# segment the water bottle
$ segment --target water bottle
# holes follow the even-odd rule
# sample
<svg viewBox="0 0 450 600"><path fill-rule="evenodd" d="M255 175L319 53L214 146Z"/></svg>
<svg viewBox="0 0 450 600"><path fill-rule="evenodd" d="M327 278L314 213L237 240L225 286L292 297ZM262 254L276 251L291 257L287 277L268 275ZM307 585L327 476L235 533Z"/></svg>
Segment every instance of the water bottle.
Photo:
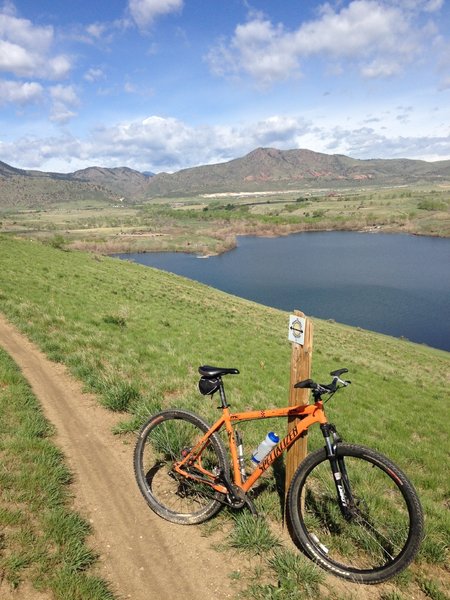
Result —
<svg viewBox="0 0 450 600"><path fill-rule="evenodd" d="M237 447L238 462L242 480L245 483L247 476L245 468L245 462L243 448L243 443L242 438L238 430L235 430L235 436Z"/></svg>
<svg viewBox="0 0 450 600"><path fill-rule="evenodd" d="M279 436L273 432L269 432L264 440L259 444L257 448L253 451L251 459L253 463L258 464L272 449L272 448L276 446L279 441Z"/></svg>

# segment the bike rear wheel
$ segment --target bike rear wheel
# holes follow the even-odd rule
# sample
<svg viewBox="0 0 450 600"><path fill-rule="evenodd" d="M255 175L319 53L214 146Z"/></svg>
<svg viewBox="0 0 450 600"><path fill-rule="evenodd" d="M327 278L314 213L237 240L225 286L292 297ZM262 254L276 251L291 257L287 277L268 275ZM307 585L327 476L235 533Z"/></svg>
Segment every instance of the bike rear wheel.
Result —
<svg viewBox="0 0 450 600"><path fill-rule="evenodd" d="M209 485L183 477L172 469L174 462L180 461L199 441L208 430L210 426L198 416L191 412L179 409L161 411L149 419L141 429L137 441L134 454L134 467L136 479L141 492L152 510L165 519L178 524L194 524L203 522L217 513L223 505L219 500L221 495L214 491ZM202 467L212 473L229 473L229 464L223 444L217 434L212 434L202 452L201 459Z"/></svg>
<svg viewBox="0 0 450 600"><path fill-rule="evenodd" d="M409 565L417 553L423 534L423 514L417 494L405 475L389 460L377 452L361 446L340 443L336 450L340 473L336 478L340 484L340 494L347 506L345 517L340 506L333 473L324 449L311 453L300 466L295 474L289 491L288 506L293 532L304 552L321 566L338 576L362 583L378 583L391 578Z"/></svg>

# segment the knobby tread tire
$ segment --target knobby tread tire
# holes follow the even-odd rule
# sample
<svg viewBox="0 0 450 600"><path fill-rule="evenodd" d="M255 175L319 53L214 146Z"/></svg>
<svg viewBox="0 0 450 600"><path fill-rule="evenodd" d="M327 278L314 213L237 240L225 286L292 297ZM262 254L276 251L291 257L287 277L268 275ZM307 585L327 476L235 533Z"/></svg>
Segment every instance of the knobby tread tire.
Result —
<svg viewBox="0 0 450 600"><path fill-rule="evenodd" d="M401 470L385 456L372 449L357 445L339 443L337 449L337 455L344 458L359 459L382 471L400 493L406 506L405 511L409 516L408 535L403 547L394 560L372 568L357 568L343 564L346 556L338 561L329 557L327 551L322 551L317 536L311 535L308 530L302 513L305 511L305 484L313 485L308 479L317 466L328 463L329 476L334 485L333 475L326 454L325 448L320 449L308 455L306 459L302 462L293 477L288 494L287 507L293 536L305 553L313 560L323 568L340 577L361 583L370 584L380 583L394 576L406 568L413 560L416 555L423 537L424 523L422 508L416 492L413 486ZM326 546L321 546L327 550Z"/></svg>
<svg viewBox="0 0 450 600"><path fill-rule="evenodd" d="M159 424L174 421L183 421L196 427L202 435L209 430L210 425L199 416L193 412L181 409L170 409L159 412L148 419L139 432L134 451L134 470L137 483L140 490L146 501L152 510L161 517L174 523L186 525L201 523L212 517L222 508L223 504L218 498L220 495L210 488L205 496L206 507L193 512L180 512L167 507L158 495L152 491L152 486L148 483L143 463L143 458L146 444L149 436ZM217 459L217 465L224 473L229 474L229 463L225 448L219 436L215 433L210 436L211 450Z"/></svg>

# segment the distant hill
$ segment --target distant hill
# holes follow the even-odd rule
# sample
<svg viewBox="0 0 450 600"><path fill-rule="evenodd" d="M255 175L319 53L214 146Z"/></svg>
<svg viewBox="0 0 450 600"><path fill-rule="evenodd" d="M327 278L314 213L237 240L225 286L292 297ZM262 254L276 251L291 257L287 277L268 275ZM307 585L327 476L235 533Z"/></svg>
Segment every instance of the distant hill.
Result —
<svg viewBox="0 0 450 600"><path fill-rule="evenodd" d="M66 174L17 169L5 163L0 161L0 208L29 208L40 207L71 202L115 203L121 201L131 201L140 194L148 181L149 176L125 167L119 168L111 168L93 167Z"/></svg>
<svg viewBox="0 0 450 600"><path fill-rule="evenodd" d="M271 148L259 148L242 157L223 163L186 169L170 174L163 173L156 175L147 183L146 189L149 196L184 194L189 194L292 189L307 187L345 187L359 185L392 185L450 181L450 161L429 162L417 160L399 159L384 159L358 160L342 155L330 155L302 149L283 151Z"/></svg>
<svg viewBox="0 0 450 600"><path fill-rule="evenodd" d="M123 202L141 202L160 196L173 196L231 192L292 190L306 188L332 188L356 186L396 185L426 183L450 183L450 161L429 162L405 159L381 159L359 160L342 155L330 155L303 149L283 151L272 148L259 148L242 157L223 163L184 169L172 174L162 173L155 175L144 173L125 167L116 168L92 167L66 174L17 169L0 161L0 208L25 207L31 208L76 201L93 201L110 203Z"/></svg>
<svg viewBox="0 0 450 600"><path fill-rule="evenodd" d="M90 167L85 169L76 171L70 175L71 180L83 181L87 183L92 183L100 185L116 193L120 193L127 198L133 198L144 190L150 176L126 167L112 168Z"/></svg>

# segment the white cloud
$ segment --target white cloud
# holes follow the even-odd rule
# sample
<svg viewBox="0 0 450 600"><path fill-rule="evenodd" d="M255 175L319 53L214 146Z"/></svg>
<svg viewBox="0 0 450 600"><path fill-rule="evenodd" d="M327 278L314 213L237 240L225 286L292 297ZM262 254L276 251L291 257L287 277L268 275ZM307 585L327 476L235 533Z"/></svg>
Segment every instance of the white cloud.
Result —
<svg viewBox="0 0 450 600"><path fill-rule="evenodd" d="M131 20L128 18L120 18L112 21L94 22L80 29L80 27L75 27L72 33L73 39L79 42L106 48L117 39L118 34L123 32L132 26Z"/></svg>
<svg viewBox="0 0 450 600"><path fill-rule="evenodd" d="M258 15L247 23L236 27L234 36L228 46L224 41L209 52L206 58L210 65L212 72L220 76L244 74L248 75L263 86L270 85L276 81L285 79L298 70L298 55L294 50L292 42L292 35L285 31L282 25L273 26L271 22Z"/></svg>
<svg viewBox="0 0 450 600"><path fill-rule="evenodd" d="M54 101L62 102L66 104L71 104L73 105L78 104L78 99L77 95L73 86L66 86L59 84L50 88L50 92L51 96Z"/></svg>
<svg viewBox="0 0 450 600"><path fill-rule="evenodd" d="M396 75L401 71L401 67L399 63L394 60L386 59L376 59L370 63L361 67L361 73L364 77L368 78L389 77Z"/></svg>
<svg viewBox="0 0 450 600"><path fill-rule="evenodd" d="M85 73L84 78L87 81L91 82L95 82L104 79L105 75L102 69L101 68L97 68L91 67L93 68L89 68L87 72Z"/></svg>
<svg viewBox="0 0 450 600"><path fill-rule="evenodd" d="M284 148L297 147L304 134L310 131L310 125L300 119L279 116L275 116L253 123L236 126L210 126L192 127L177 119L160 117L155 115L141 120L100 128L91 132L88 138L79 140L67 134L61 136L43 139L27 137L8 144L0 144L0 159L16 166L66 172L71 164L74 170L94 165L100 165L109 167L124 166L144 171L174 171L192 166L222 162L242 155L259 146L278 146ZM59 88L53 92L57 99L75 100L70 91ZM71 111L61 104L59 116L61 121Z"/></svg>
<svg viewBox="0 0 450 600"><path fill-rule="evenodd" d="M427 0L423 3L424 5L424 10L428 12L435 12L441 9L444 5L444 0Z"/></svg>
<svg viewBox="0 0 450 600"><path fill-rule="evenodd" d="M391 158L405 158L427 160L441 160L450 159L450 135L416 137L418 136L392 136L384 135L371 128L367 127L352 129L344 129L336 126L329 134L329 138L325 152L343 153L358 158L372 158L376 157Z"/></svg>
<svg viewBox="0 0 450 600"><path fill-rule="evenodd" d="M20 75L27 75L35 71L36 62L34 56L29 52L20 46L4 40L0 40L0 69L3 71L8 71Z"/></svg>
<svg viewBox="0 0 450 600"><path fill-rule="evenodd" d="M107 25L103 23L94 23L89 25L86 29L87 33L94 38L99 39L101 39L107 30Z"/></svg>
<svg viewBox="0 0 450 600"><path fill-rule="evenodd" d="M180 11L183 5L183 0L129 0L128 7L131 15L135 23L141 28L145 28L153 22L155 18L162 15Z"/></svg>
<svg viewBox="0 0 450 600"><path fill-rule="evenodd" d="M51 121L62 124L66 123L71 119L76 116L76 113L71 109L79 105L79 100L74 87L70 85L66 86L59 84L50 88L50 96L52 100L52 108L50 116Z"/></svg>
<svg viewBox="0 0 450 600"><path fill-rule="evenodd" d="M47 61L48 71L48 77L51 79L61 79L65 77L69 72L71 68L71 61L67 56L59 55L54 57Z"/></svg>
<svg viewBox="0 0 450 600"><path fill-rule="evenodd" d="M301 119L287 117L275 116L250 124L238 126L210 126L192 127L177 119L152 116L140 121L119 124L114 127L97 130L91 137L98 152L103 155L103 161L110 160L139 168L143 170L167 170L171 171L197 165L224 161L241 155L259 146L278 145L285 147L295 147L302 134L310 130L310 126Z"/></svg>
<svg viewBox="0 0 450 600"><path fill-rule="evenodd" d="M405 1L409 6L405 8L405 2L382 2L378 0L353 0L338 11L329 4L321 5L318 18L305 22L295 30L289 30L281 24L275 25L260 14L251 14L248 22L237 26L231 39L219 42L206 57L214 74L222 76L249 76L260 85L270 85L276 81L298 75L302 59L316 55L330 62L344 60L358 69L363 77L385 77L399 73L406 65L411 64L422 50L422 45L429 42L430 30L426 36L417 16L422 11L435 12L443 5L438 1Z"/></svg>
<svg viewBox="0 0 450 600"><path fill-rule="evenodd" d="M354 57L358 54L365 56L381 52L403 52L402 48L407 42L409 49L413 45L408 41L412 34L404 14L398 8L385 6L374 0L355 0L339 12L335 12L330 5L325 5L322 9L321 19L307 23L301 26L294 36L295 46L295 51L303 56L307 55L324 53L334 57Z"/></svg>
<svg viewBox="0 0 450 600"><path fill-rule="evenodd" d="M439 10L444 6L444 0L390 0L391 4L395 6L400 6L405 9L413 12L422 11L429 13L437 12Z"/></svg>
<svg viewBox="0 0 450 600"><path fill-rule="evenodd" d="M70 70L71 66L70 58L61 54L53 54L52 49L55 40L53 27L35 25L29 20L17 17L11 3L7 3L0 11L0 70L11 73L19 77L29 77L53 79L58 79L66 76Z"/></svg>
<svg viewBox="0 0 450 600"><path fill-rule="evenodd" d="M24 82L0 80L0 105L5 105L11 103L25 104L36 101L42 98L44 90L40 84L35 82Z"/></svg>
<svg viewBox="0 0 450 600"><path fill-rule="evenodd" d="M366 126L335 127L315 126L301 118L275 115L262 120L234 126L212 126L192 127L177 119L153 116L137 121L122 123L92 131L86 139L78 139L67 134L45 139L27 137L12 143L0 143L0 159L19 167L58 171L74 170L94 165L109 167L127 166L142 171L174 171L198 165L222 162L241 156L260 146L283 149L298 148L308 148L320 152L345 154L358 158L394 158L398 157L419 158L427 160L450 159L450 130L439 135L409 136ZM77 102L73 90L59 88L53 92L56 99ZM62 120L71 114L70 105L61 104L58 118Z"/></svg>

